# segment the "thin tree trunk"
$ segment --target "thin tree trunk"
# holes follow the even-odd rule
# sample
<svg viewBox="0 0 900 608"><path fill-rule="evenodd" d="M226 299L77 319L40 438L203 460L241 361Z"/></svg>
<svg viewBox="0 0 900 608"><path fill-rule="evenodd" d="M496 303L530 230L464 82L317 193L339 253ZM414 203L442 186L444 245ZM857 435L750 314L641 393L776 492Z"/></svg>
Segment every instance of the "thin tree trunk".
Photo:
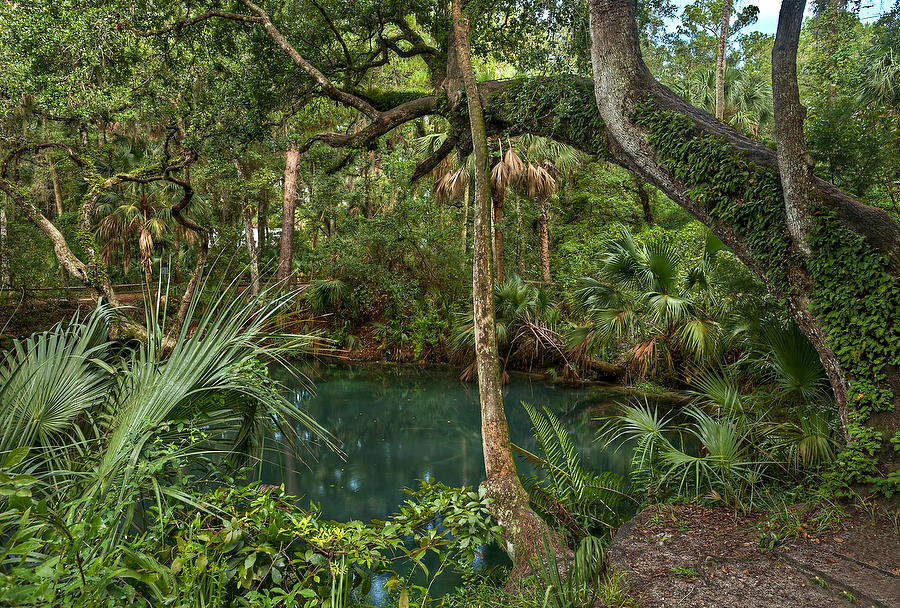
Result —
<svg viewBox="0 0 900 608"><path fill-rule="evenodd" d="M53 192L56 211L56 217L62 216L64 212L64 206L61 188L55 163L50 149L46 150L46 155Z"/></svg>
<svg viewBox="0 0 900 608"><path fill-rule="evenodd" d="M504 254L504 240L502 228L503 216L503 210L505 199L505 189L500 187L492 188L492 217L493 241L493 255L496 268L496 281L501 282L505 280Z"/></svg>
<svg viewBox="0 0 900 608"><path fill-rule="evenodd" d="M260 288L260 282L258 260L258 252L253 232L252 219L252 212L249 203L244 203L242 210L242 219L244 227L246 244L250 259L250 265L251 295L258 295Z"/></svg>
<svg viewBox="0 0 900 608"><path fill-rule="evenodd" d="M268 237L268 225L267 218L269 202L268 199L268 194L262 192L257 208L257 233L258 237L257 246L257 252L261 251L265 248Z"/></svg>
<svg viewBox="0 0 900 608"><path fill-rule="evenodd" d="M11 282L9 266L9 251L8 238L7 215L7 198L5 194L0 198L0 287L4 288L10 286Z"/></svg>
<svg viewBox="0 0 900 608"><path fill-rule="evenodd" d="M507 552L515 563L522 563L540 547L546 526L530 508L528 496L519 479L513 458L501 390L501 371L494 316L490 229L491 201L490 170L484 116L470 59L470 24L457 0L452 5L452 35L456 66L448 65L448 80L454 76L463 80L475 158L475 197L473 275L473 297L476 362L482 418L482 438L486 476L485 487L494 501L491 506L492 513L504 530ZM458 90L448 97L452 103L459 104L461 96Z"/></svg>
<svg viewBox="0 0 900 608"><path fill-rule="evenodd" d="M279 282L287 280L291 275L294 250L294 228L296 203L297 199L300 152L295 148L287 150L284 178L284 188L282 224L279 259L277 273L277 278Z"/></svg>
<svg viewBox="0 0 900 608"><path fill-rule="evenodd" d="M718 120L724 121L725 96L725 80L726 58L727 42L729 35L730 21L732 9L732 0L724 0L723 5L723 9L719 33L717 54L715 92L716 96L715 103L715 115Z"/></svg>
<svg viewBox="0 0 900 608"><path fill-rule="evenodd" d="M550 285L551 280L550 265L549 242L549 202L547 198L543 198L539 200L539 216L538 221L539 227L540 249L541 275L543 283Z"/></svg>
<svg viewBox="0 0 900 608"><path fill-rule="evenodd" d="M519 196L515 196L517 222L516 231L516 262L517 272L520 277L524 277L525 270L524 247L523 237L524 235L523 225L521 209L521 199Z"/></svg>
<svg viewBox="0 0 900 608"><path fill-rule="evenodd" d="M653 223L652 213L650 206L649 195L646 188L646 183L638 176L635 173L633 176L635 188L642 211L643 216L645 223L650 227Z"/></svg>
<svg viewBox="0 0 900 608"><path fill-rule="evenodd" d="M260 285L258 259L258 252L254 235L252 220L252 211L248 199L245 194L241 194L240 198L242 203L241 208L241 216L244 228L246 245L250 260L250 287L251 295L257 295L260 289ZM238 159L232 160L236 168L238 177L241 181L244 179L243 169Z"/></svg>

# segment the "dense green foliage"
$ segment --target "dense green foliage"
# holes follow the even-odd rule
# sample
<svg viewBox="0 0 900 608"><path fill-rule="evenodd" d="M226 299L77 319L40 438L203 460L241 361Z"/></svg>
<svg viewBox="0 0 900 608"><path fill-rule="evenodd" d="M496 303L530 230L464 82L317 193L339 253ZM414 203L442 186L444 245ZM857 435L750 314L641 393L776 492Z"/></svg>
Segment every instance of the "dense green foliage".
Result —
<svg viewBox="0 0 900 608"><path fill-rule="evenodd" d="M813 301L814 312L822 321L834 350L851 379L850 394L855 401L849 432L853 440L842 458L842 471L852 481L872 483L888 494L893 493L899 480L895 473L879 478L876 467L876 454L884 448L885 437L865 424L871 413L893 410L893 391L885 382L884 366L900 362L900 325L894 312L900 304L900 283L888 270L890 259L863 246L862 238L840 227L829 210L819 209L810 240L817 254L810 260L809 271L818 286ZM784 271L790 252L785 228L786 220L777 176L772 170L746 164L713 138L696 135L689 120L675 112L659 110L646 103L636 110L635 120L652 131L651 142L660 157L676 178L690 188L695 199L703 202L712 217L747 235L746 242L777 293L785 294L791 289Z"/></svg>
<svg viewBox="0 0 900 608"><path fill-rule="evenodd" d="M472 282L474 173L465 105L444 87L449 54L450 5L433 1L297 0L247 2L27 1L0 3L0 335L0 605L341 606L363 600L378 576L397 605L503 605L503 575L471 574L472 558L499 535L485 491L424 482L386 522L330 522L280 489L250 483L246 475L268 433L293 449L310 440L332 448L332 436L280 392L266 365L296 356L457 364L465 381L476 377ZM587 2L469 1L476 79L492 83L484 100L489 128L495 320L503 369L541 373L552 381L616 380L652 392L679 391L686 406L665 413L636 398L607 420L599 438L634 448L631 477L587 470L555 412L525 405L540 450L518 452L539 470L524 482L534 508L558 537L547 537L519 591L524 606L622 605L621 580L601 568L609 532L646 501L687 500L740 507L771 506L818 483L837 495L856 483L887 496L900 492L900 472L881 465L900 462L900 429L874 426L895 408L900 354L900 288L896 264L815 200L807 260L793 251L778 172L746 161L726 140L701 133L692 118L644 98L627 118L648 135L645 148L700 210L708 228L614 159L592 83ZM816 3L803 25L798 54L798 80L813 171L895 222L900 218L900 3L871 19L859 17L859 3ZM642 55L654 77L694 107L714 112L721 0L635 2ZM737 3L725 42L724 123L773 148L772 35L754 30L761 11L753 3ZM812 312L849 386L842 408L817 351L784 309L798 291L797 268L807 276ZM437 601L428 586L447 569L465 573L464 585ZM570 577L560 578L559 542L574 549ZM708 229L740 237L736 256Z"/></svg>

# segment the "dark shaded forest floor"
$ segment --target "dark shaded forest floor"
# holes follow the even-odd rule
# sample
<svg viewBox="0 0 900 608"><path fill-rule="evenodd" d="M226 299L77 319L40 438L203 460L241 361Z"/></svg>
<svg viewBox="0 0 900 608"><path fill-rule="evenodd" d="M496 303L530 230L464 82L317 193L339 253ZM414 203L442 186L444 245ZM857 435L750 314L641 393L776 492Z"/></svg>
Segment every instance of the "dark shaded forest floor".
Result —
<svg viewBox="0 0 900 608"><path fill-rule="evenodd" d="M898 530L900 512L881 507L848 509L843 517L821 518L811 511L809 520L799 515L800 505L780 515L741 515L723 507L649 506L619 530L609 550L609 566L625 573L631 595L642 608L671 607L755 607L764 608L841 607L858 606L884 608L900 606L900 534Z"/></svg>
<svg viewBox="0 0 900 608"><path fill-rule="evenodd" d="M62 299L18 298L13 295L0 299L0 337L8 338L13 337L24 337L36 332L48 329L60 321L68 321L77 311L84 315L94 309L95 303L89 299L80 300L75 298L69 299Z"/></svg>

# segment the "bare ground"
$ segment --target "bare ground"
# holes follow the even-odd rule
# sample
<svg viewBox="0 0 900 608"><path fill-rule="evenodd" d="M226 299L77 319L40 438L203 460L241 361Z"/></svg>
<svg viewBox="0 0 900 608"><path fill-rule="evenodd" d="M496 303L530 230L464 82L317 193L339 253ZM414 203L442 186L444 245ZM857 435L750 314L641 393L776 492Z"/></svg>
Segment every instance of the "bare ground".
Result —
<svg viewBox="0 0 900 608"><path fill-rule="evenodd" d="M666 607L777 608L873 606L877 608L900 608L900 541L896 517L885 512L853 509L826 531L811 534L801 525L795 528L796 537L770 548L773 536L769 536L761 515L740 515L729 509L692 506L650 506L619 530L609 549L609 565L626 573L631 595L642 608Z"/></svg>

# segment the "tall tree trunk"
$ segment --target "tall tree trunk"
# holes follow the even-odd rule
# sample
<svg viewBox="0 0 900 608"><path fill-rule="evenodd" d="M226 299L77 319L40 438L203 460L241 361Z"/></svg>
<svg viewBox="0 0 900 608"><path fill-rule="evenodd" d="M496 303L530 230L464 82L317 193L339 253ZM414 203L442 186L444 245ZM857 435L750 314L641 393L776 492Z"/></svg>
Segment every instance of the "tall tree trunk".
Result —
<svg viewBox="0 0 900 608"><path fill-rule="evenodd" d="M474 198L474 182L470 177L465 190L463 203L464 207L463 214L461 247L462 255L462 265L464 269L467 261L468 239L468 228L469 218L470 200Z"/></svg>
<svg viewBox="0 0 900 608"><path fill-rule="evenodd" d="M652 212L651 211L649 197L644 180L635 174L633 177L635 187L639 202L641 206L644 221L648 227L653 224Z"/></svg>
<svg viewBox="0 0 900 608"><path fill-rule="evenodd" d="M524 234L521 207L521 200L520 196L515 196L516 210L516 219L517 223L516 228L516 264L517 272L520 277L524 277L525 270L524 247L524 241L523 243Z"/></svg>
<svg viewBox="0 0 900 608"><path fill-rule="evenodd" d="M503 211L505 199L505 189L501 187L492 188L492 220L493 242L493 257L496 268L496 279L499 283L505 280L504 254L504 240L502 228L503 216Z"/></svg>
<svg viewBox="0 0 900 608"><path fill-rule="evenodd" d="M8 237L7 214L7 198L4 193L0 198L0 288L10 287L11 281L9 266L9 250Z"/></svg>
<svg viewBox="0 0 900 608"><path fill-rule="evenodd" d="M538 221L540 244L541 277L543 282L549 285L551 281L549 244L549 201L547 197L539 199L539 214Z"/></svg>
<svg viewBox="0 0 900 608"><path fill-rule="evenodd" d="M262 193L257 206L257 233L258 237L257 244L257 252L264 250L268 237L268 223L267 218L269 202L267 193Z"/></svg>
<svg viewBox="0 0 900 608"><path fill-rule="evenodd" d="M501 390L501 370L494 319L493 285L491 266L491 241L490 237L491 197L490 171L486 129L482 107L470 59L470 23L459 2L452 2L452 39L457 65L448 67L448 80L452 69L458 70L455 76L463 80L475 159L473 286L474 324L476 360L482 420L482 438L488 495L495 499L491 507L492 513L503 528L507 552L515 563L522 563L540 547L546 526L529 506L529 499L519 479L513 457ZM461 104L461 92L457 90L449 98L453 104Z"/></svg>
<svg viewBox="0 0 900 608"><path fill-rule="evenodd" d="M799 263L790 268L788 276L792 289L788 299L792 314L818 351L831 383L846 437L849 441L849 416L847 410L847 392L850 384L842 371L838 359L828 343L826 333L812 311L812 294L815 287L807 269L808 261L812 253L808 238L813 222L811 205L815 196L812 168L814 164L807 147L803 131L806 109L800 102L796 58L806 0L783 0L780 11L776 38L772 53L772 81L775 137L777 142L777 158L784 199L787 230L791 239L791 248Z"/></svg>
<svg viewBox="0 0 900 608"><path fill-rule="evenodd" d="M607 142L614 157L660 189L707 226L752 270L760 276L773 294L789 300L789 311L801 329L819 351L837 400L848 391L843 377L851 383L854 409L847 422L853 458L845 463L850 479L897 486L897 479L889 476L900 469L900 456L888 440L900 438L900 354L895 337L900 333L896 311L900 306L900 226L882 211L860 203L819 178L811 177L812 198L815 202L815 241L808 239L813 254L807 258L795 254L802 241L802 221L795 224L795 238L782 246L787 229L787 211L780 188L765 191L775 205L752 210L754 188L763 180L778 179L779 160L771 150L725 126L706 113L687 104L654 80L641 59L633 3L614 0L590 0L591 45L595 95ZM708 160L713 148L710 137L716 138L717 151L729 145L729 156L715 162L734 163L755 173L753 182L743 181L723 187L725 175L698 176L683 168ZM690 139L698 144L680 157L667 144L666 136ZM808 272L816 290L798 295L799 277ZM701 188L719 188L720 197L696 197ZM794 168L806 159L795 150L787 160ZM806 302L815 304L814 316ZM788 177L790 189L798 185Z"/></svg>
<svg viewBox="0 0 900 608"><path fill-rule="evenodd" d="M724 0L722 16L719 31L716 68L715 95L715 115L718 120L724 121L725 96L725 76L727 43L729 35L731 12L732 14L732 0Z"/></svg>
<svg viewBox="0 0 900 608"><path fill-rule="evenodd" d="M260 288L260 284L258 260L258 251L256 244L252 222L252 211L247 195L242 192L240 196L241 204L241 216L244 229L246 245L250 260L250 287L251 295L258 295ZM236 168L238 177L241 181L244 179L243 169L238 159L232 160Z"/></svg>
<svg viewBox="0 0 900 608"><path fill-rule="evenodd" d="M56 165L50 149L46 150L46 157L48 164L49 174L51 181L56 212L56 217L60 217L64 212L64 206L62 193Z"/></svg>
<svg viewBox="0 0 900 608"><path fill-rule="evenodd" d="M287 151L284 178L284 188L282 224L279 259L277 273L277 278L279 282L287 280L291 275L294 250L294 227L297 196L300 152L296 148L292 148Z"/></svg>

